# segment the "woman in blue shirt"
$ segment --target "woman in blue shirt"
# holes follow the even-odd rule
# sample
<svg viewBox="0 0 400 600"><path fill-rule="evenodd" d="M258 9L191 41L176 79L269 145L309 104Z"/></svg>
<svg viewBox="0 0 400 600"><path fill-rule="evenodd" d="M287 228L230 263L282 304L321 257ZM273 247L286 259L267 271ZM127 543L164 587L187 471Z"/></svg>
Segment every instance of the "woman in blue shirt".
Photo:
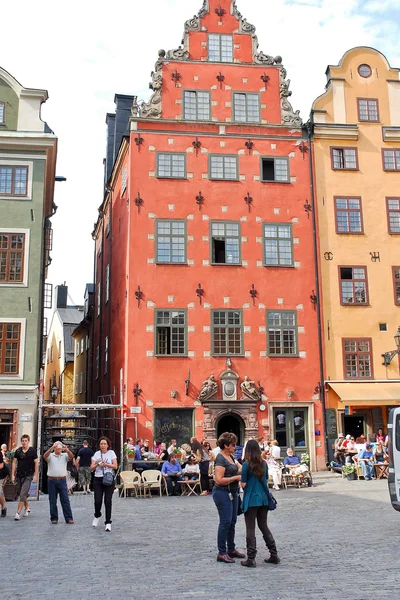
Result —
<svg viewBox="0 0 400 600"><path fill-rule="evenodd" d="M277 551L275 541L272 534L267 525L268 505L268 497L269 493L267 484L268 474L268 468L261 456L261 451L257 440L249 440L246 446L244 461L242 467L241 486L244 490L243 506L246 528L247 559L241 562L241 566L252 567L256 567L255 557L257 552L256 547L256 539L255 530L256 520L259 529L262 533L266 545L270 552L270 557L263 562L277 564L280 562Z"/></svg>

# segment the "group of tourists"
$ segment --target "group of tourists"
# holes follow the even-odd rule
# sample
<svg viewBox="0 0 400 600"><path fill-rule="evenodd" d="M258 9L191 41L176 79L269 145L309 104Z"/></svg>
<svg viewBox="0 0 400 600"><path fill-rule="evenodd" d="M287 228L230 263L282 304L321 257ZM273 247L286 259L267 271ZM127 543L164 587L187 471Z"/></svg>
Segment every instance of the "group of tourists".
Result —
<svg viewBox="0 0 400 600"><path fill-rule="evenodd" d="M88 446L88 441L84 440L82 447L79 451L76 458L69 448L60 441L55 441L53 445L44 453L43 458L47 464L47 481L51 523L56 525L59 519L57 501L59 496L63 514L66 524L73 525L74 521L68 491L67 478L68 474L67 466L70 461L74 462L79 470L79 477L84 493L90 493L90 485L93 472L94 510L93 527L97 527L102 515L101 509L104 501L105 513L105 531L111 532L112 497L115 487L115 472L118 468L116 454L111 448L110 441L105 436L99 439L99 450L95 452ZM36 483L38 478L38 458L36 450L30 446L30 435L24 434L21 438L21 447L16 449L11 462L11 474L10 463L3 453L0 454L0 497L1 517L6 517L7 511L3 488L5 478L11 476L11 483L16 484L16 494L19 500L14 520L19 522L21 517L28 517L31 511L28 500L32 483Z"/></svg>
<svg viewBox="0 0 400 600"><path fill-rule="evenodd" d="M330 466L333 470L340 471L347 466L357 464L361 466L362 472L365 480L372 480L375 476L375 467L381 465L387 466L389 461L388 450L388 437L382 428L379 428L377 434L373 434L367 439L364 434L356 438L348 433L345 437L343 433L339 433L334 445L334 461L330 462Z"/></svg>

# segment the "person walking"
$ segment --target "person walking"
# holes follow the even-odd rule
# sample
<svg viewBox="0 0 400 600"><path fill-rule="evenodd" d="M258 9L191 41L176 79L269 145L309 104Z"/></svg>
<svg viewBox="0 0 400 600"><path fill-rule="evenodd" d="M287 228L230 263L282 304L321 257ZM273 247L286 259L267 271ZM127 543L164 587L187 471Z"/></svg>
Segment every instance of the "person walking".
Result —
<svg viewBox="0 0 400 600"><path fill-rule="evenodd" d="M95 472L94 477L94 505L95 511L92 526L96 528L102 515L101 510L104 496L105 514L105 531L111 532L112 497L114 492L115 486L114 482L110 485L104 485L103 477L107 473L114 475L114 471L118 468L116 454L111 448L111 444L108 438L102 437L99 441L99 450L92 457L90 470Z"/></svg>
<svg viewBox="0 0 400 600"><path fill-rule="evenodd" d="M57 441L43 454L43 459L47 462L48 468L47 474L48 482L48 491L50 511L50 519L52 524L58 524L58 513L57 500L59 495L65 522L70 525L74 524L68 493L67 480L67 463L75 458L73 454L61 441Z"/></svg>
<svg viewBox="0 0 400 600"><path fill-rule="evenodd" d="M90 466L91 464L91 460L94 454L93 450L89 446L88 441L86 438L82 443L82 447L78 452L76 460L75 465L78 470L78 477L79 485L83 490L85 494L90 494L91 474ZM130 447L133 448L133 445Z"/></svg>
<svg viewBox="0 0 400 600"><path fill-rule="evenodd" d="M241 466L238 462L234 460L233 455L237 441L236 435L232 433L226 432L221 435L217 442L221 452L216 456L215 463L214 479L215 483L212 494L214 502L218 510L219 516L219 523L217 540L218 546L217 562L233 563L235 558L243 558L246 556L235 549L235 528L238 510L238 483L241 478Z"/></svg>
<svg viewBox="0 0 400 600"><path fill-rule="evenodd" d="M9 471L8 472L8 467L2 454L0 452L0 502L1 512L0 517L5 518L7 514L6 502L3 489L3 484L5 479L8 475Z"/></svg>
<svg viewBox="0 0 400 600"><path fill-rule="evenodd" d="M274 538L267 524L269 492L267 487L268 473L268 468L261 456L261 451L257 440L249 440L244 457L245 461L242 466L241 482L241 486L244 490L243 507L246 529L247 560L241 561L241 565L247 567L256 567L255 557L257 552L256 547L256 539L255 530L256 520L259 529L262 533L264 540L270 552L270 557L263 562L277 564L280 562L278 555Z"/></svg>
<svg viewBox="0 0 400 600"><path fill-rule="evenodd" d="M38 459L36 450L30 446L30 437L27 433L21 436L21 447L17 448L14 454L12 466L12 482L16 482L17 486L17 493L19 497L19 501L14 520L19 521L21 517L21 511L24 509L23 517L28 517L30 513L28 499L30 486L32 482L37 482L38 476Z"/></svg>

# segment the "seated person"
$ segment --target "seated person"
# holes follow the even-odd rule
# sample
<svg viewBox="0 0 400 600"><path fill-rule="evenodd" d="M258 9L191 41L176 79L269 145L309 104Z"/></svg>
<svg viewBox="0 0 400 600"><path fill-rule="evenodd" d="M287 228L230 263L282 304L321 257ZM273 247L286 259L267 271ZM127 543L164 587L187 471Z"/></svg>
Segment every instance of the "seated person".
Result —
<svg viewBox="0 0 400 600"><path fill-rule="evenodd" d="M381 442L383 444L385 443L386 435L385 437L384 432L382 428L380 428L379 427L378 432L375 437L375 441L377 442Z"/></svg>
<svg viewBox="0 0 400 600"><path fill-rule="evenodd" d="M292 448L287 448L287 455L284 460L284 466L283 473L288 473L295 476L302 476L306 479L309 486L312 486L312 481L308 466L304 463L301 463L300 457L294 455Z"/></svg>
<svg viewBox="0 0 400 600"><path fill-rule="evenodd" d="M180 464L176 460L175 454L170 454L168 461L164 462L162 467L161 472L165 479L169 496L170 495L173 496L179 495L177 493L179 486L177 486L177 482L182 480L182 472Z"/></svg>
<svg viewBox="0 0 400 600"><path fill-rule="evenodd" d="M377 464L388 464L388 455L382 443L383 442L377 442L375 450L373 452L374 463Z"/></svg>
<svg viewBox="0 0 400 600"><path fill-rule="evenodd" d="M334 450L334 461L340 465L342 466L345 464L344 451L343 447L344 437L343 433L339 433L337 440L335 441Z"/></svg>
<svg viewBox="0 0 400 600"><path fill-rule="evenodd" d="M168 452L166 447L166 443L161 443L160 446L160 450L158 454L155 456L161 461L169 460L168 459Z"/></svg>
<svg viewBox="0 0 400 600"><path fill-rule="evenodd" d="M346 465L354 463L353 462L353 458L357 455L359 451L356 444L355 440L353 436L350 436L347 442L345 453L345 463Z"/></svg>
<svg viewBox="0 0 400 600"><path fill-rule="evenodd" d="M183 474L185 479L188 480L199 480L200 474L199 464L197 463L195 458L193 456L189 456L188 461L186 465L183 470Z"/></svg>
<svg viewBox="0 0 400 600"><path fill-rule="evenodd" d="M373 453L371 444L367 442L365 450L361 450L358 456L358 463L361 465L363 474L365 480L372 480L374 473Z"/></svg>
<svg viewBox="0 0 400 600"><path fill-rule="evenodd" d="M300 457L294 455L293 450L292 448L288 448L287 451L287 455L284 460L284 467L289 468L289 471L291 467L298 467L300 464Z"/></svg>
<svg viewBox="0 0 400 600"><path fill-rule="evenodd" d="M262 453L262 457L268 465L268 474L272 477L273 483L273 489L277 490L281 489L279 487L281 484L282 476L282 472L279 464L273 457L272 458L267 450Z"/></svg>

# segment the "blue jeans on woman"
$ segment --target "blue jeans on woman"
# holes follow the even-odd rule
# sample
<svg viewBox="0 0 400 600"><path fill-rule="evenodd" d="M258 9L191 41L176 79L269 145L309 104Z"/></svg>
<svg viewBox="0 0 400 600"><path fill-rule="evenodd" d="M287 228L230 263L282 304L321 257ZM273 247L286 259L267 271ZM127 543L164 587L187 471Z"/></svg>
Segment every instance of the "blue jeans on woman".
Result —
<svg viewBox="0 0 400 600"><path fill-rule="evenodd" d="M72 512L69 499L66 478L58 480L52 479L48 479L48 492L50 508L50 517L51 521L58 521L58 517L57 498L59 494L60 500L65 521L73 520Z"/></svg>
<svg viewBox="0 0 400 600"><path fill-rule="evenodd" d="M219 489L215 485L212 493L213 495L213 499L218 510L220 522L219 523L217 539L218 549L219 555L224 555L235 550L235 527L237 519L238 505L238 492L236 491L231 492L233 498L231 501L229 491Z"/></svg>

